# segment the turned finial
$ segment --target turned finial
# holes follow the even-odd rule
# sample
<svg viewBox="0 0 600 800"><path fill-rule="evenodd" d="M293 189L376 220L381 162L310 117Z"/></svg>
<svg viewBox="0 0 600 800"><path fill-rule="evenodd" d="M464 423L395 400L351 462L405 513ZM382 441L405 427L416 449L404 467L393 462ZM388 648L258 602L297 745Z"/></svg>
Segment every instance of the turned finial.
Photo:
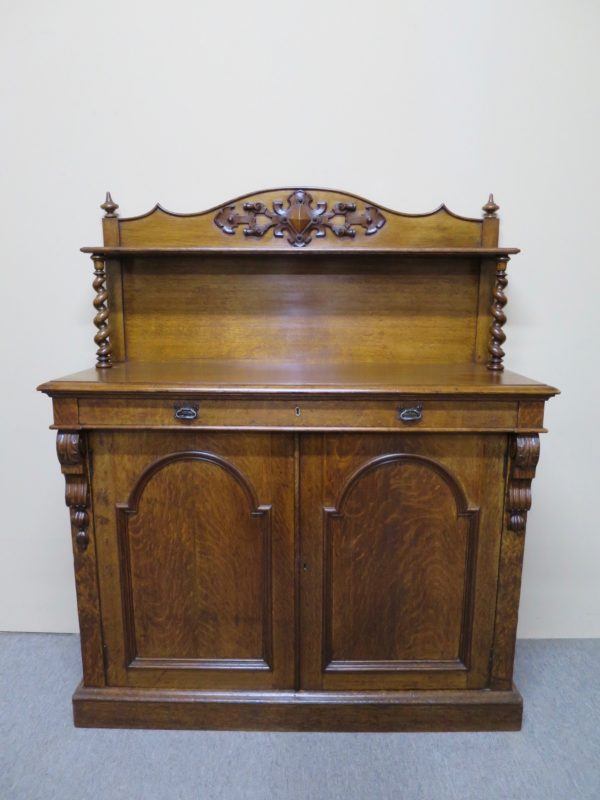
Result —
<svg viewBox="0 0 600 800"><path fill-rule="evenodd" d="M481 208L484 212L484 218L497 218L497 211L499 210L499 206L495 203L493 194L490 193L487 203Z"/></svg>
<svg viewBox="0 0 600 800"><path fill-rule="evenodd" d="M105 201L100 207L106 212L104 217L114 217L119 216L115 213L119 206L113 200L111 196L110 192L107 192Z"/></svg>

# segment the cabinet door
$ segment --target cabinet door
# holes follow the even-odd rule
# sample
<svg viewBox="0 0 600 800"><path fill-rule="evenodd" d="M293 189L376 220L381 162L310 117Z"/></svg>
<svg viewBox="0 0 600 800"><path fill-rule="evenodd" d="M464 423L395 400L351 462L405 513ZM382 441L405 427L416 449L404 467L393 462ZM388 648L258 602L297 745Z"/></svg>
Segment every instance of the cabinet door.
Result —
<svg viewBox="0 0 600 800"><path fill-rule="evenodd" d="M507 437L499 435L428 434L312 434L303 439L301 455L301 581L301 687L308 689L346 690L483 687L487 684L495 605L497 570L503 511L503 476Z"/></svg>
<svg viewBox="0 0 600 800"><path fill-rule="evenodd" d="M137 431L93 432L90 437L93 469L92 488L95 519L104 638L107 646L107 673L109 685L205 689L266 688L293 687L294 674L294 454L292 436L266 433L217 433L186 431Z"/></svg>

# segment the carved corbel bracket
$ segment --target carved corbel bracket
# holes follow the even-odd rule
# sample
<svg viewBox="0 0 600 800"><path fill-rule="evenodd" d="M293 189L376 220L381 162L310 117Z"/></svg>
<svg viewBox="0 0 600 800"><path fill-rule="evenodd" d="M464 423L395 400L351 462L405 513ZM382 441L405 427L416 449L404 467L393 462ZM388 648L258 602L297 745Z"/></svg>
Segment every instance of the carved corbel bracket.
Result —
<svg viewBox="0 0 600 800"><path fill-rule="evenodd" d="M525 533L527 514L532 505L531 484L535 474L540 452L540 441L538 435L533 434L524 436L515 436L512 440L511 448L512 468L508 488L507 509L509 516L508 528L521 536Z"/></svg>
<svg viewBox="0 0 600 800"><path fill-rule="evenodd" d="M75 542L81 552L85 551L89 544L89 536L88 532L89 518L87 509L89 504L89 487L86 470L84 442L79 432L67 432L59 431L57 435L57 454L66 483L65 496L65 501L70 510L71 527Z"/></svg>

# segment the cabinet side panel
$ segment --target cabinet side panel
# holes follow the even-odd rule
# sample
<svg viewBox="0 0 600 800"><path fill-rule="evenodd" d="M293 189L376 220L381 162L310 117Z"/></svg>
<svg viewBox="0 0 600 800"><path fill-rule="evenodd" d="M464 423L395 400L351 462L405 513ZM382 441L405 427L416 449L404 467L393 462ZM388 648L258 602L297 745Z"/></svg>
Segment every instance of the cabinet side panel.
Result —
<svg viewBox="0 0 600 800"><path fill-rule="evenodd" d="M510 690L512 683L524 549L527 514L532 502L531 485L535 473L540 451L540 440L537 434L510 436L511 449L506 487L506 497L498 580L498 587L493 656L491 664L491 689Z"/></svg>
<svg viewBox="0 0 600 800"><path fill-rule="evenodd" d="M100 687L105 685L103 638L97 567L97 556L94 509L90 489L90 475L93 465L93 457L88 448L85 434L77 432L57 431L57 453L66 484L65 498L70 514L72 541L83 669L83 685L91 687Z"/></svg>

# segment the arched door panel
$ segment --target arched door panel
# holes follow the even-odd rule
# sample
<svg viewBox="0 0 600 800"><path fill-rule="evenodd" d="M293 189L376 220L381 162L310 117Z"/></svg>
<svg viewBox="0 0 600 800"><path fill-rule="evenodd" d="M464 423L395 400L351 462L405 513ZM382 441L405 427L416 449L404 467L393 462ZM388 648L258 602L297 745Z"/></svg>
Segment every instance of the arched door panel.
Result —
<svg viewBox="0 0 600 800"><path fill-rule="evenodd" d="M304 438L302 452L302 630L303 641L311 644L302 654L302 681L307 688L339 690L427 688L463 688L487 685L496 592L495 579L502 523L502 476L505 448L504 436L450 435L324 434Z"/></svg>
<svg viewBox="0 0 600 800"><path fill-rule="evenodd" d="M229 462L216 454L200 451L179 451L159 458L141 474L126 504L118 504L118 526L128 642L128 663L134 667L180 667L209 669L228 668L268 669L272 668L271 581L271 506L259 505L253 488L244 475Z"/></svg>
<svg viewBox="0 0 600 800"><path fill-rule="evenodd" d="M268 433L191 431L94 432L91 446L96 450L92 485L94 508L97 521L102 611L106 645L106 669L109 684L116 686L203 689L290 688L295 683L294 581L295 577L294 518L294 437Z"/></svg>
<svg viewBox="0 0 600 800"><path fill-rule="evenodd" d="M387 670L428 666L466 668L474 578L472 567L477 534L478 510L468 508L462 490L451 474L434 461L417 455L391 454L368 461L354 473L343 487L336 508L325 508L324 617L325 671L368 669Z"/></svg>

